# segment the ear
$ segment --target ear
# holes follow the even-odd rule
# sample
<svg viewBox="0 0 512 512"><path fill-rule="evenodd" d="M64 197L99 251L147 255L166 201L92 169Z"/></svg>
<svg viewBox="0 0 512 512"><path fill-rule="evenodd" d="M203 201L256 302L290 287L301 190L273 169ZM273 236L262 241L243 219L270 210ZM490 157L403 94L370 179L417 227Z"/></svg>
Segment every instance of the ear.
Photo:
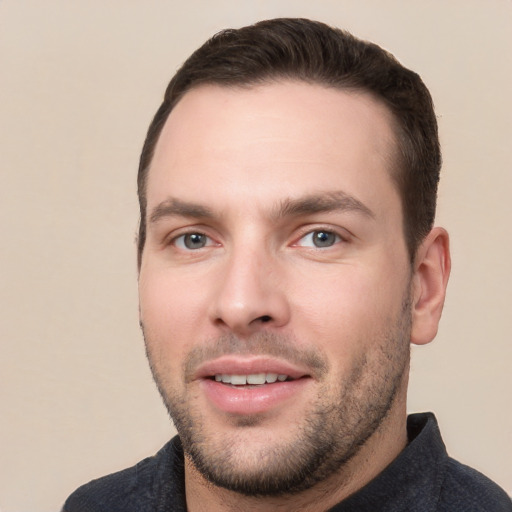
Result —
<svg viewBox="0 0 512 512"><path fill-rule="evenodd" d="M431 231L417 250L414 268L411 342L419 345L428 343L433 340L437 332L445 298L447 284L451 266L449 247L449 235L443 228L435 227Z"/></svg>

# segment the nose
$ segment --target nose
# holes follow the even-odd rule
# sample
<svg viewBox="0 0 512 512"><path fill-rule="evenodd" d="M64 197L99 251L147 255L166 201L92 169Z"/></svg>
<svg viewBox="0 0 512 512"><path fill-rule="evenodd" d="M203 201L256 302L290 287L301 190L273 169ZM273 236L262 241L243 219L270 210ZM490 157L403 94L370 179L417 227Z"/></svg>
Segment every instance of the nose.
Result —
<svg viewBox="0 0 512 512"><path fill-rule="evenodd" d="M263 328L278 328L287 324L290 316L290 309L285 290L282 268L282 263L263 249L259 250L238 250L225 258L222 270L217 277L218 285L212 305L211 316L215 326L241 336L246 336Z"/></svg>

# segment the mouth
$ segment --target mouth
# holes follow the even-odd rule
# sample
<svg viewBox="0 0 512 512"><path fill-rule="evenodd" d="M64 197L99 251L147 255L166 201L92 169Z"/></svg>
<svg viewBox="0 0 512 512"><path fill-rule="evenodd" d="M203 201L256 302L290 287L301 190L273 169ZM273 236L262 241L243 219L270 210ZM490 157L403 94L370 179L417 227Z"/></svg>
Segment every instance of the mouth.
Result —
<svg viewBox="0 0 512 512"><path fill-rule="evenodd" d="M211 380L223 384L234 386L262 386L270 384L275 384L293 381L304 378L313 377L307 369L283 360L268 357L258 356L251 356L245 357L231 355L227 355L204 363L191 376L191 380Z"/></svg>
<svg viewBox="0 0 512 512"><path fill-rule="evenodd" d="M279 411L285 404L299 401L304 398L303 392L315 381L312 375L302 368L290 363L272 358L256 357L225 356L202 365L194 377L201 385L206 401L216 410L224 413L238 415L251 415Z"/></svg>

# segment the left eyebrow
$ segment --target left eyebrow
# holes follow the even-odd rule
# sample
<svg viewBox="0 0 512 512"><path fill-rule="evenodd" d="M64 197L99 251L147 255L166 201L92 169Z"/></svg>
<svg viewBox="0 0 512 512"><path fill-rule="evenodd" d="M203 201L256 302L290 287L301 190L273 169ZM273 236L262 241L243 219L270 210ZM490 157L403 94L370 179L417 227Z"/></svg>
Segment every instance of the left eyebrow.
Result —
<svg viewBox="0 0 512 512"><path fill-rule="evenodd" d="M367 217L374 219L375 215L373 211L356 198L342 191L334 191L325 193L309 195L301 198L284 200L277 208L273 216L276 219L287 217L294 217L317 213L336 211L343 212L358 212Z"/></svg>

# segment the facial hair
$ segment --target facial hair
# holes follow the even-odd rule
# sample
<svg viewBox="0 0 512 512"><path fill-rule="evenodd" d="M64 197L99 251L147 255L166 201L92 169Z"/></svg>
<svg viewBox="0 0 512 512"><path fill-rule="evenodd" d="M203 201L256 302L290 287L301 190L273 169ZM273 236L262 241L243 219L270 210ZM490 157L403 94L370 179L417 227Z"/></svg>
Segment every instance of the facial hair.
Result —
<svg viewBox="0 0 512 512"><path fill-rule="evenodd" d="M148 358L156 384L180 437L186 457L206 480L216 485L244 495L275 497L298 493L310 488L337 472L356 455L359 450L381 425L394 404L409 366L411 319L409 300L403 302L399 317L389 322L387 329L370 343L376 349L354 361L349 373L337 382L328 382L330 366L324 355L315 349L299 349L297 344L287 336L269 332L259 332L246 339L240 339L233 335L222 336L190 351L182 366L182 378L185 385L181 390L171 388L151 348L156 340L145 339ZM244 448L247 438L247 429L258 426L260 420L257 415L234 419L233 423L239 430L239 434L220 432L214 440L207 430L208 419L194 403L187 385L194 370L202 361L233 353L274 356L306 366L321 386L314 403L307 407L299 421L293 439L265 445L250 451Z"/></svg>

